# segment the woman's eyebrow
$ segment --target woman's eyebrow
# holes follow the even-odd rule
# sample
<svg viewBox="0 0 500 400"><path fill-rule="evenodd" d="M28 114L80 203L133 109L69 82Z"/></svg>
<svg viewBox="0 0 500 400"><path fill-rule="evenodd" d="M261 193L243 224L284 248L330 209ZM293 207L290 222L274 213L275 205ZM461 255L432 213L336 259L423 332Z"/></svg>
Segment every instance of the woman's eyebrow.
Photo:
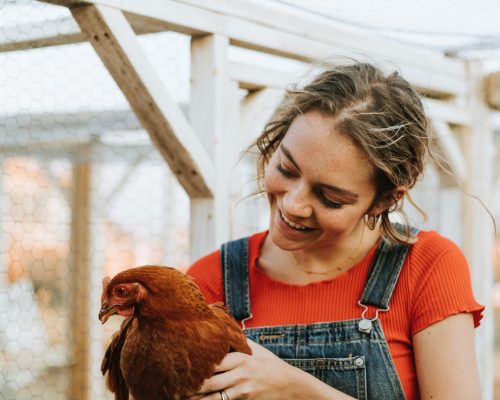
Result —
<svg viewBox="0 0 500 400"><path fill-rule="evenodd" d="M359 195L350 191L346 189L341 188L337 186L325 184L320 183L318 186L320 186L340 195L345 196L351 199L354 201L359 198ZM282 144L281 143L280 148L281 150L284 154L295 167L296 169L300 171L300 168L288 149Z"/></svg>
<svg viewBox="0 0 500 400"><path fill-rule="evenodd" d="M324 184L319 184L319 186L326 188L326 189L345 197L350 198L352 201L356 201L359 197L359 195L355 193L345 189L336 186Z"/></svg>

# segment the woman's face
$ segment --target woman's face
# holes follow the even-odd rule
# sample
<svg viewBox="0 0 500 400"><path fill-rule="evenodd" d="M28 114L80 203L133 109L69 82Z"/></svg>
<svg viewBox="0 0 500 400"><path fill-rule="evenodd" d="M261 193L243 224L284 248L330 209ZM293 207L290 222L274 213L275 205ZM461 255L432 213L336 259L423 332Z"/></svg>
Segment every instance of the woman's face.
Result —
<svg viewBox="0 0 500 400"><path fill-rule="evenodd" d="M317 112L309 112L295 118L283 140L266 167L264 182L271 208L270 235L274 243L284 250L316 249L328 246L337 241L347 239L362 227L364 215L368 212L377 191L373 181L374 167L365 154L347 137L334 131L334 120Z"/></svg>

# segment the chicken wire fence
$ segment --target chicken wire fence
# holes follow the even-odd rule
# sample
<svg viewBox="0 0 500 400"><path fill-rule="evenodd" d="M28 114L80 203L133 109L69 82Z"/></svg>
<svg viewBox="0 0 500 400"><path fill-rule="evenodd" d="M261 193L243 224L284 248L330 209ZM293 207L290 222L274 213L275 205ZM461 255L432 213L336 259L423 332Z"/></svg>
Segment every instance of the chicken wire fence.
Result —
<svg viewBox="0 0 500 400"><path fill-rule="evenodd" d="M118 319L104 330L96 319L100 305L101 280L104 275L113 275L123 268L145 264L174 265L185 269L188 263L189 200L140 126L120 91L88 43L38 49L0 53L0 167L0 398L4 400L37 399L80 399L85 391L90 399L111 398L104 389L99 358L112 332L117 329ZM189 68L179 64L178 56L189 63L189 38L171 33L162 33L140 38L141 42L177 102L186 104L189 91ZM41 21L72 20L68 10L35 2L0 2L3 39L11 43L38 32ZM67 25L60 23L54 26L63 33ZM15 30L18 36L8 37Z"/></svg>
<svg viewBox="0 0 500 400"><path fill-rule="evenodd" d="M0 98L0 399L103 399L112 397L104 388L100 367L103 350L121 321L116 317L103 327L96 318L100 305L101 279L127 267L149 264L171 265L184 269L188 267L189 217L189 198L169 170L131 110L125 98L89 44L83 43L13 51L10 45L42 34L46 31L64 34L75 29L76 24L67 9L27 0L0 1ZM187 112L189 102L190 37L169 32L141 35L139 41L174 100ZM429 166L426 176L414 196L430 215L430 221L454 218L462 213L459 190L439 188L438 174ZM253 231L267 218L260 204L248 203L245 210L249 224L241 230ZM446 233L459 243L461 230L444 223Z"/></svg>

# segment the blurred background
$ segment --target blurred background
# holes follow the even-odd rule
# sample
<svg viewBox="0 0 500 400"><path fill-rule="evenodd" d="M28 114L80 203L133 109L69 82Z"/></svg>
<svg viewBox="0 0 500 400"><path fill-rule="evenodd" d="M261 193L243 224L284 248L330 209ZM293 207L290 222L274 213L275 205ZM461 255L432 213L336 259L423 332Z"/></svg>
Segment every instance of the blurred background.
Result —
<svg viewBox="0 0 500 400"><path fill-rule="evenodd" d="M111 8L122 7L134 31L122 33L128 39L133 32L138 50L125 50L125 54L147 62L148 67L131 66L154 77L179 112L172 117L191 122L196 133L200 129L220 129L206 146L213 162L216 188L210 211L200 213L199 199L178 182L180 174L165 162L165 153L151 139L151 129L118 69L109 68L108 50L89 43L86 35L103 27L85 25L71 13L72 1L0 0L0 399L111 399L103 385L100 370L103 348L121 321L115 317L103 328L98 321L102 277L133 266L148 264L170 265L185 270L196 257L214 249L223 241L266 228L268 216L265 199L250 195L255 192L253 155L240 153L249 145L269 118L286 85L309 78L322 68L316 62L346 62L347 57L369 60L400 71L420 90L432 120L436 153L465 186L465 190L479 197L485 207L465 193L462 187L431 162L412 195L430 217L424 222L413 209L407 209L414 224L424 229L437 229L461 246L469 259L476 297L489 308L477 333L478 348L485 399L500 399L500 333L495 333L495 324L500 328L500 230L494 233L492 217L500 224L500 4L496 1L371 1L237 0L141 2L104 0L94 2ZM205 31L216 32L215 45L225 44L223 62L195 52L204 45ZM200 103L197 94L205 72L214 77L213 98Z"/></svg>

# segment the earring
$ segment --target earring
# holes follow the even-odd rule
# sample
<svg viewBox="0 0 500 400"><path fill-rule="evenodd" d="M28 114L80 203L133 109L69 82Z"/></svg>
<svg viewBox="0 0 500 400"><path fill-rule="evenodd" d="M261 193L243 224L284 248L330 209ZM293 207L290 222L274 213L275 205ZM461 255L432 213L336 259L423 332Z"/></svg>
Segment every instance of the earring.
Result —
<svg viewBox="0 0 500 400"><path fill-rule="evenodd" d="M373 231L375 229L378 219L379 216L367 215L366 222L367 228Z"/></svg>

